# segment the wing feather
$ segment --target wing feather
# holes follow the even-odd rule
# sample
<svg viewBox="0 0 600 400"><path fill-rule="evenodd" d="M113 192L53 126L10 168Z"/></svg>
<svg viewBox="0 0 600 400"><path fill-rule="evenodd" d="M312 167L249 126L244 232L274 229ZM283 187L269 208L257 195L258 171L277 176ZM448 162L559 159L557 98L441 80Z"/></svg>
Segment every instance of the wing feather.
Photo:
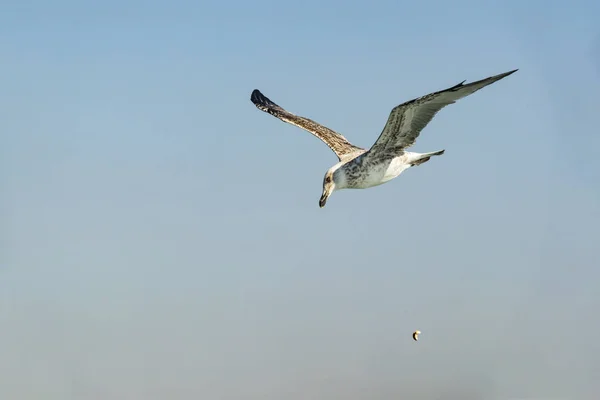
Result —
<svg viewBox="0 0 600 400"><path fill-rule="evenodd" d="M356 146L351 143L342 135L310 119L296 115L286 110L272 101L261 93L257 88L251 93L251 101L259 109L285 122L305 130L309 132L324 142L338 157L341 160L344 155L358 151L364 151L365 149Z"/></svg>
<svg viewBox="0 0 600 400"><path fill-rule="evenodd" d="M471 94L517 71L518 69L490 77L465 85L465 81L444 90L439 91L408 101L393 108L384 127L382 132L371 148L368 153L374 155L378 153L391 150L398 151L405 149L413 145L424 128L442 108L454 103L458 100Z"/></svg>

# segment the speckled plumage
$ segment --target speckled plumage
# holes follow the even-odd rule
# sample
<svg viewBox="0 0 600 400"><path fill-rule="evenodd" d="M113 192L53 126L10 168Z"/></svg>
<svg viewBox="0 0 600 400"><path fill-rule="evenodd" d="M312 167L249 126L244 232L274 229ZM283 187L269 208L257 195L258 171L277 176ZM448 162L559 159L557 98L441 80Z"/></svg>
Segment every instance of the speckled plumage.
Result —
<svg viewBox="0 0 600 400"><path fill-rule="evenodd" d="M398 176L408 168L427 162L433 156L443 155L444 150L426 153L409 152L405 150L413 145L423 129L441 109L517 71L517 69L464 85L464 81L454 86L403 103L393 108L380 135L369 150L353 145L342 135L310 119L292 114L269 99L256 89L251 93L251 101L258 108L283 121L304 129L323 141L338 157L338 162L327 171L323 180L323 192L319 204L322 208L333 191L349 188L354 189L364 189L382 184Z"/></svg>

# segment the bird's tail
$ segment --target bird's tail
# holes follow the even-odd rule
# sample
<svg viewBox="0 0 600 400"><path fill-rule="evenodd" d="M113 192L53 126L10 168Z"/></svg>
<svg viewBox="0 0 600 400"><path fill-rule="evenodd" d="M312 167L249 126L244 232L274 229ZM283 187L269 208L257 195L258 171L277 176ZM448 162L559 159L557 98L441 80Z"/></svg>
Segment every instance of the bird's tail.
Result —
<svg viewBox="0 0 600 400"><path fill-rule="evenodd" d="M433 152L425 153L420 156L424 157L437 156L444 154L445 150L444 148L443 150L441 150Z"/></svg>
<svg viewBox="0 0 600 400"><path fill-rule="evenodd" d="M440 150L438 151L425 153L419 154L415 154L415 156L414 160L416 161L431 157L432 156L438 156L444 154L445 150L444 148L444 150Z"/></svg>
<svg viewBox="0 0 600 400"><path fill-rule="evenodd" d="M439 150L439 151L424 153L413 153L411 159L410 157L410 161L411 165L419 165L428 161L429 161L430 157L434 156L438 156L444 154L445 150Z"/></svg>

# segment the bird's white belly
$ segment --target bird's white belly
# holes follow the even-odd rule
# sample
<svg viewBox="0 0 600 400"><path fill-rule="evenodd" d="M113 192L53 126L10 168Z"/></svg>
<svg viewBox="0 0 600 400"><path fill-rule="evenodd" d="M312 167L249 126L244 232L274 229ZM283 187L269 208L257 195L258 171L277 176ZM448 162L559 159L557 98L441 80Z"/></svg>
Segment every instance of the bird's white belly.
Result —
<svg viewBox="0 0 600 400"><path fill-rule="evenodd" d="M405 163L402 157L395 157L388 166L382 178L382 184L400 175L403 171L407 169L410 165Z"/></svg>
<svg viewBox="0 0 600 400"><path fill-rule="evenodd" d="M380 185L398 176L406 169L410 166L404 163L400 156L389 161L383 162L368 169L364 178L357 187L360 188L367 188Z"/></svg>

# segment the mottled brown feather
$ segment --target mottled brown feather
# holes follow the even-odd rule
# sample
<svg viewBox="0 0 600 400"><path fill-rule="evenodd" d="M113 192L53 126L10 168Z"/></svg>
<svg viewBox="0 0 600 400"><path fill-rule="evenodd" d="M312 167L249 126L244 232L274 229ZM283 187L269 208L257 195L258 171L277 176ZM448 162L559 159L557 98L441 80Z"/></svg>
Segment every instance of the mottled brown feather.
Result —
<svg viewBox="0 0 600 400"><path fill-rule="evenodd" d="M352 153L365 151L365 149L356 146L352 144L342 135L310 119L296 115L286 110L269 99L265 96L256 88L251 95L251 101L259 109L285 122L306 130L321 140L337 155L339 160Z"/></svg>

